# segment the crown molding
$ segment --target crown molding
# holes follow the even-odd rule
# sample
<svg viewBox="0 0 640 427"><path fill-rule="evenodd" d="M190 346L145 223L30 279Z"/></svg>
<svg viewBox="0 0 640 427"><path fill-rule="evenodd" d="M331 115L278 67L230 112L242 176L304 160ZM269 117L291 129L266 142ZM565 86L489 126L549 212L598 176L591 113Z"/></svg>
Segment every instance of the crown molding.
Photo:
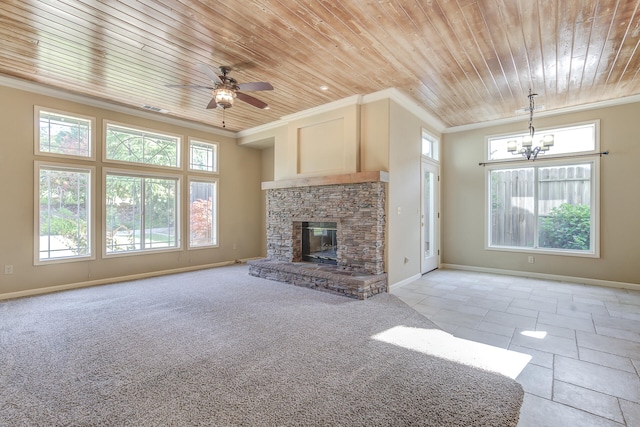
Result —
<svg viewBox="0 0 640 427"><path fill-rule="evenodd" d="M238 138L245 137L253 135L282 126L286 125L291 121L297 120L348 106L370 103L385 99L391 99L405 108L421 120L429 125L437 132L442 132L446 127L441 120L429 113L412 98L405 93L395 88L389 88L371 94L363 95L356 95L288 115L284 116L279 120L259 126L241 131L237 133Z"/></svg>
<svg viewBox="0 0 640 427"><path fill-rule="evenodd" d="M41 95L48 96L93 107L105 109L112 111L139 117L173 125L201 131L231 138L236 138L235 132L221 130L217 128L194 122L164 115L157 113L153 113L122 105L55 88L42 84L0 74L0 85Z"/></svg>
<svg viewBox="0 0 640 427"><path fill-rule="evenodd" d="M281 117L284 122L288 122L302 119L319 114L332 111L341 108L354 105L358 105L361 103L362 95L355 95L345 98L305 110Z"/></svg>
<svg viewBox="0 0 640 427"><path fill-rule="evenodd" d="M633 95L625 97L574 106L537 112L535 117L541 118L591 110L604 108L628 104L640 102L640 95ZM522 121L527 119L523 115L490 121L457 126L446 128L442 133L453 133L466 131L501 125Z"/></svg>
<svg viewBox="0 0 640 427"><path fill-rule="evenodd" d="M373 102L384 99L391 99L409 111L425 123L431 127L437 132L444 132L446 125L438 118L427 111L424 107L419 104L411 97L403 91L393 87L370 94L364 95L362 103L364 104Z"/></svg>
<svg viewBox="0 0 640 427"><path fill-rule="evenodd" d="M240 131L235 135L239 138L247 137L258 134L262 132L274 129L279 127L288 125L289 122L313 116L319 114L332 111L341 108L354 105L358 105L361 103L362 95L355 95L350 97L349 97L305 110L281 117L281 119L255 127Z"/></svg>
<svg viewBox="0 0 640 427"><path fill-rule="evenodd" d="M275 121L237 132L236 135L237 138L241 138L251 136L263 132L275 129L286 125L289 123L286 121L281 119Z"/></svg>

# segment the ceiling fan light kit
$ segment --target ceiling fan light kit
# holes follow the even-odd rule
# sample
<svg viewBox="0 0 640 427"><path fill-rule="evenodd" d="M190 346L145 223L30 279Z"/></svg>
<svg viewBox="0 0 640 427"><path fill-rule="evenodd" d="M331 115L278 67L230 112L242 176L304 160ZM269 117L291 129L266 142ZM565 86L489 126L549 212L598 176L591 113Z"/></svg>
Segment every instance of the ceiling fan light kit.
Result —
<svg viewBox="0 0 640 427"><path fill-rule="evenodd" d="M188 85L167 85L167 87L174 87L194 89L207 89L212 91L212 99L206 107L206 109L220 108L224 111L232 107L236 98L253 106L262 109L268 109L268 104L252 96L240 91L260 91L273 90L273 86L267 82L257 82L239 83L233 78L228 75L231 71L231 67L225 66L218 67L219 75L210 67L204 64L197 64L197 66L212 82L214 86ZM223 119L223 127L225 127L224 117Z"/></svg>
<svg viewBox="0 0 640 427"><path fill-rule="evenodd" d="M233 105L236 97L236 93L231 89L225 88L227 87L224 87L213 90L212 94L214 98L216 105L224 109L231 108Z"/></svg>

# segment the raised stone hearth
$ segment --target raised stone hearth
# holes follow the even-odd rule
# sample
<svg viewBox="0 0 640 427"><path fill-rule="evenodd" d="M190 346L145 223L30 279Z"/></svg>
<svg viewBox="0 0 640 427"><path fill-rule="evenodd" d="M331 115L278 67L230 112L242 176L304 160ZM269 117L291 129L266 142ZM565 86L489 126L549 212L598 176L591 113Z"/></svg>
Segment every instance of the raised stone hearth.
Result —
<svg viewBox="0 0 640 427"><path fill-rule="evenodd" d="M385 292L387 287L387 274L372 275L350 271L339 270L336 266L304 262L300 263L292 263L263 259L249 261L251 275L267 279L283 282L314 289L325 291L359 299L365 299L378 293Z"/></svg>
<svg viewBox="0 0 640 427"><path fill-rule="evenodd" d="M297 285L321 289L362 299L386 290L387 277L384 271L384 259L385 205L387 174L383 172L368 172L324 177L316 177L263 183L263 189L267 189L267 259L250 262L250 274ZM331 266L302 263L302 223L307 221L336 223L337 227L337 266Z"/></svg>

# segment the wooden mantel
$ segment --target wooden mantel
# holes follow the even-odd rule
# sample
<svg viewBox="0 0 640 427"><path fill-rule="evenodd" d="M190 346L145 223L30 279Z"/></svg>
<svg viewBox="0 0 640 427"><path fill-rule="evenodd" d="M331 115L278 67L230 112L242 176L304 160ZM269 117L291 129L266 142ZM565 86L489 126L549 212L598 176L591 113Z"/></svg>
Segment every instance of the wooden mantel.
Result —
<svg viewBox="0 0 640 427"><path fill-rule="evenodd" d="M372 172L362 172L336 175L320 176L313 176L272 181L262 182L261 188L264 190L284 188L305 187L327 185L350 184L372 182L389 182L389 173L385 171L374 171Z"/></svg>

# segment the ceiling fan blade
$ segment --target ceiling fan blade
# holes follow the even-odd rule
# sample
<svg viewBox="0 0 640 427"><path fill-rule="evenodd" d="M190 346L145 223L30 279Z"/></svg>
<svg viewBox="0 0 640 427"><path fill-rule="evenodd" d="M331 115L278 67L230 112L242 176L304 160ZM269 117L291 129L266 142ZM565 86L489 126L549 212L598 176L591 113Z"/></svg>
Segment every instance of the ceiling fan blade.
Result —
<svg viewBox="0 0 640 427"><path fill-rule="evenodd" d="M246 94L240 92L236 92L236 97L241 100L250 104L251 105L261 109L267 108L268 104L256 98Z"/></svg>
<svg viewBox="0 0 640 427"><path fill-rule="evenodd" d="M216 89L214 87L198 85L193 84L187 85L167 84L169 85L165 85L165 87L172 88L180 88L199 89L203 89L212 90Z"/></svg>
<svg viewBox="0 0 640 427"><path fill-rule="evenodd" d="M242 83L238 84L238 88L241 90L248 91L259 91L272 90L274 89L272 85L270 83L266 82L250 82L246 83Z"/></svg>
<svg viewBox="0 0 640 427"><path fill-rule="evenodd" d="M217 108L217 104L215 98L212 98L208 105L207 104L206 109L213 109Z"/></svg>
<svg viewBox="0 0 640 427"><path fill-rule="evenodd" d="M197 66L207 77L215 83L217 84L221 84L223 83L219 76L208 66L204 64L198 62Z"/></svg>

